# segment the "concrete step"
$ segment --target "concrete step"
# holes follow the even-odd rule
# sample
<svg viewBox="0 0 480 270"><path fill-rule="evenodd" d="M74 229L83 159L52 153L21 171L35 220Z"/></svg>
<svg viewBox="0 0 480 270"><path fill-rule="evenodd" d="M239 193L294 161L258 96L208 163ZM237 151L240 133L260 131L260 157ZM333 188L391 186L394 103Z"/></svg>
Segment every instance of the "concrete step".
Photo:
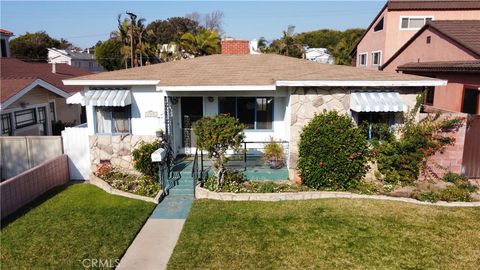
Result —
<svg viewBox="0 0 480 270"><path fill-rule="evenodd" d="M172 188L169 191L169 195L192 195L194 194L193 187L192 185L192 188L181 188L177 186Z"/></svg>
<svg viewBox="0 0 480 270"><path fill-rule="evenodd" d="M185 180L181 179L182 180L177 181L175 185L175 186L182 187L190 187L194 188L193 187L194 180L192 179Z"/></svg>

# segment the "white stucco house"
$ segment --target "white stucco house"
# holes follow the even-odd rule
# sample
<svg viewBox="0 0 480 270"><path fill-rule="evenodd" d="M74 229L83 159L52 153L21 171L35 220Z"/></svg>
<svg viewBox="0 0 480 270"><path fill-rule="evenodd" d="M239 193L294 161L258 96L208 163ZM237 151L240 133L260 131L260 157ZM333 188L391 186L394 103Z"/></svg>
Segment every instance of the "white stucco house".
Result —
<svg viewBox="0 0 480 270"><path fill-rule="evenodd" d="M69 98L67 102L86 106L91 160L92 166L103 160L108 160L117 166L129 168L131 149L139 140L154 139L156 130L162 129L166 132L176 153L191 153L195 146L191 131L192 123L201 117L207 115L228 114L235 117L247 126L246 140L253 142L268 142L271 137L288 143L288 164L291 180L295 175L299 137L302 127L317 113L327 110L336 110L350 115L354 121L386 121L393 124L403 121L399 115L413 106L419 93L429 87L445 85L445 81L424 77L357 69L353 67L321 64L305 60L270 54L214 55L111 72L106 72L64 80L65 85L83 86L84 90Z"/></svg>
<svg viewBox="0 0 480 270"><path fill-rule="evenodd" d="M48 63L67 64L78 68L82 68L87 70L91 72L100 72L104 70L102 66L96 62L95 57L93 54L77 51L65 49L48 48Z"/></svg>
<svg viewBox="0 0 480 270"><path fill-rule="evenodd" d="M305 59L312 61L314 61L320 63L329 64L333 64L334 62L334 57L327 52L329 51L325 48L305 48Z"/></svg>

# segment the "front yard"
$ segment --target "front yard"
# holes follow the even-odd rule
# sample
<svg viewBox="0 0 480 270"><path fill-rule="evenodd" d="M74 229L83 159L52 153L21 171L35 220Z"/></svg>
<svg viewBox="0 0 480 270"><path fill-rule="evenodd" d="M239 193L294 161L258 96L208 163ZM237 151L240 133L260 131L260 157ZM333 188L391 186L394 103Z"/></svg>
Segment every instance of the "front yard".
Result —
<svg viewBox="0 0 480 270"><path fill-rule="evenodd" d="M480 208L455 208L422 206L405 203L354 199L326 199L322 200L273 202L226 202L206 200L195 201L177 245L169 262L169 269L440 269L477 269L480 264Z"/></svg>
<svg viewBox="0 0 480 270"><path fill-rule="evenodd" d="M99 266L101 261L103 265L115 265L115 261L125 252L129 245L148 217L155 205L151 203L125 198L108 194L93 185L83 184L75 184L52 191L42 199L38 200L34 208L7 224L2 223L1 238L1 269L77 269L86 267Z"/></svg>

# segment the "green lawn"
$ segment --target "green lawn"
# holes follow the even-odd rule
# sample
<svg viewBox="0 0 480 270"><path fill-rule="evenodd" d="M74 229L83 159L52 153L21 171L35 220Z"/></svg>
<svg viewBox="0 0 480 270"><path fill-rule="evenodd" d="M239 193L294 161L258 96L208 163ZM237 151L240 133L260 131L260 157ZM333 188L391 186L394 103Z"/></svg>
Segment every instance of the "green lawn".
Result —
<svg viewBox="0 0 480 270"><path fill-rule="evenodd" d="M325 199L321 200L277 202L223 202L207 200L196 201L189 216L169 264L169 269L478 269L480 265L480 208L451 208L413 205L405 203L355 199Z"/></svg>
<svg viewBox="0 0 480 270"><path fill-rule="evenodd" d="M2 224L1 237L1 269L77 269L82 268L82 259L108 260L113 262L123 254L148 217L155 205L151 203L111 195L92 185L84 184L77 184L53 190L30 206L16 216ZM91 261L83 262L88 266Z"/></svg>

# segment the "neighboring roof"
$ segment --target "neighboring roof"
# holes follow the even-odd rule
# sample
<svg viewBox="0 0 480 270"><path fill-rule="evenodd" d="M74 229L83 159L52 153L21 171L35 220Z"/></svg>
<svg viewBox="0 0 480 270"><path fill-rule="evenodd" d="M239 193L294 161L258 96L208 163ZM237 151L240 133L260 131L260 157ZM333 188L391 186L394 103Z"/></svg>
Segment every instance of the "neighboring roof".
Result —
<svg viewBox="0 0 480 270"><path fill-rule="evenodd" d="M56 64L56 73L52 73L52 65L45 63L38 63L26 62L12 58L0 58L0 88L1 96L0 100L2 103L10 98L26 87L39 79L51 85L68 93L76 92L82 89L82 87L74 86L65 86L62 81L62 80L84 75L91 74L91 73L84 69L73 67L66 64Z"/></svg>
<svg viewBox="0 0 480 270"><path fill-rule="evenodd" d="M0 33L7 36L13 36L13 33L7 30L3 29L0 28Z"/></svg>
<svg viewBox="0 0 480 270"><path fill-rule="evenodd" d="M80 60L94 60L95 58L93 54L86 53L74 51L72 50L64 49L48 48L48 50L54 51L66 56L73 58L71 59Z"/></svg>
<svg viewBox="0 0 480 270"><path fill-rule="evenodd" d="M388 3L388 10L394 11L405 10L463 10L480 9L480 1L476 0L389 0Z"/></svg>
<svg viewBox="0 0 480 270"><path fill-rule="evenodd" d="M273 54L261 54L259 55L214 55L164 63L129 69L95 74L79 77L65 82L79 84L94 85L101 82L124 81L130 80L135 81L148 80L152 82L156 80L159 86L233 86L258 85L272 85L281 81L335 81L341 83L347 81L400 81L404 82L413 81L430 81L434 79L415 76L361 69L349 66L321 64L305 60Z"/></svg>
<svg viewBox="0 0 480 270"><path fill-rule="evenodd" d="M397 57L427 29L431 28L439 32L471 53L480 59L480 20L438 20L436 21L429 21L416 33L393 55L382 65L381 70L386 67Z"/></svg>
<svg viewBox="0 0 480 270"><path fill-rule="evenodd" d="M435 61L431 62L409 63L398 66L397 70L401 71L414 72L443 72L466 73L478 73L480 76L480 58L479 60L463 61Z"/></svg>
<svg viewBox="0 0 480 270"><path fill-rule="evenodd" d="M372 21L360 38L358 38L354 45L349 53L350 56L352 56L356 54L358 44L359 44L364 37L369 31L373 26L375 22L376 22L387 7L388 6L388 2L387 2L378 13L374 19Z"/></svg>

